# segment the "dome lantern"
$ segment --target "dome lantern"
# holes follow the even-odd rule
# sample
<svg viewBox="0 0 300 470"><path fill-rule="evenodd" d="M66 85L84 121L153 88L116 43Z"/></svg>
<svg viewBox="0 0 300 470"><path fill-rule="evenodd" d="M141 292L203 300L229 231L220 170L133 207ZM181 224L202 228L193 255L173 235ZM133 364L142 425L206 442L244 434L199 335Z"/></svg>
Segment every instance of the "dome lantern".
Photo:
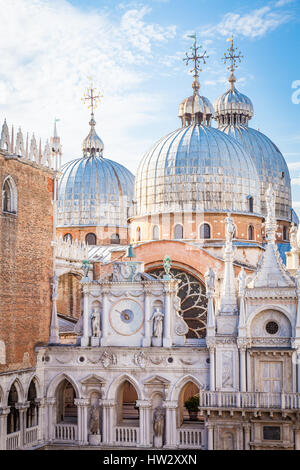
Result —
<svg viewBox="0 0 300 470"><path fill-rule="evenodd" d="M103 142L96 132L95 129L96 122L94 118L94 108L96 108L99 101L100 101L101 95L96 93L95 95L96 90L91 83L90 89L89 87L82 100L85 102L90 100L89 108L91 108L91 118L89 123L90 127L90 131L88 135L84 140L82 146L83 156L87 158L91 156L95 156L102 157L103 155L104 146Z"/></svg>

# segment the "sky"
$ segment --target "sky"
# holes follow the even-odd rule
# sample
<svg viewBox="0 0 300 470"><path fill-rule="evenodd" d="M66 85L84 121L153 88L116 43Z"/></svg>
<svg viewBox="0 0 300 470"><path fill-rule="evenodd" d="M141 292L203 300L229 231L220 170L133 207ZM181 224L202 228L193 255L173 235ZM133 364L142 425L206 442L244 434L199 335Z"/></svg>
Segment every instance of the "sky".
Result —
<svg viewBox="0 0 300 470"><path fill-rule="evenodd" d="M251 127L258 128L276 143L288 163L292 180L293 206L300 213L300 0L242 0L151 0L131 1L97 0L0 0L0 123L6 118L9 126L21 127L24 132L42 139L43 144L52 135L54 119L59 118L58 130L63 148L63 163L82 156L81 144L89 131L89 110L81 100L92 79L102 97L95 114L97 132L104 142L104 156L123 164L134 173L143 155L157 140L181 126L177 114L179 103L192 93L192 78L183 60L193 41L188 36L195 33L209 56L200 75L201 94L213 101L228 89L228 72L221 58L229 45L226 39L233 35L236 45L244 56L236 72L237 88L252 99L255 114L250 123Z"/></svg>

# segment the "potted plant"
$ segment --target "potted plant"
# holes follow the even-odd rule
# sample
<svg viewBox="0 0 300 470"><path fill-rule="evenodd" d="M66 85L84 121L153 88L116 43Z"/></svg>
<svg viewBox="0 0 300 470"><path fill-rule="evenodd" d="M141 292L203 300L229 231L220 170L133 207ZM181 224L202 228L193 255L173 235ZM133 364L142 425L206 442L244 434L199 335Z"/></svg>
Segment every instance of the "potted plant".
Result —
<svg viewBox="0 0 300 470"><path fill-rule="evenodd" d="M184 404L189 413L190 420L197 420L197 417L199 409L199 397L198 395L194 395L184 402Z"/></svg>

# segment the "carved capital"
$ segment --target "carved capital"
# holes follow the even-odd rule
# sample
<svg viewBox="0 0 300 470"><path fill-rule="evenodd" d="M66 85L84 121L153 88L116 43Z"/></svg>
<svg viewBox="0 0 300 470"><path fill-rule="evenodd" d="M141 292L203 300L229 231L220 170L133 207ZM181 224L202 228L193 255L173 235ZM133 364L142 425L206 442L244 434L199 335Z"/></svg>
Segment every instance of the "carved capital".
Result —
<svg viewBox="0 0 300 470"><path fill-rule="evenodd" d="M74 404L79 407L84 407L90 405L90 400L88 399L83 398L79 398L74 400Z"/></svg>
<svg viewBox="0 0 300 470"><path fill-rule="evenodd" d="M136 402L136 406L140 408L151 408L152 405L150 400L137 400Z"/></svg>
<svg viewBox="0 0 300 470"><path fill-rule="evenodd" d="M174 400L173 401L171 400L168 400L164 401L162 405L164 408L172 410L173 409L177 409L178 407L178 402Z"/></svg>
<svg viewBox="0 0 300 470"><path fill-rule="evenodd" d="M4 408L0 408L0 417L3 416L7 416L10 412L10 407L2 407Z"/></svg>
<svg viewBox="0 0 300 470"><path fill-rule="evenodd" d="M116 404L114 400L105 399L101 399L103 400L100 400L100 404L105 408L110 408L115 406Z"/></svg>

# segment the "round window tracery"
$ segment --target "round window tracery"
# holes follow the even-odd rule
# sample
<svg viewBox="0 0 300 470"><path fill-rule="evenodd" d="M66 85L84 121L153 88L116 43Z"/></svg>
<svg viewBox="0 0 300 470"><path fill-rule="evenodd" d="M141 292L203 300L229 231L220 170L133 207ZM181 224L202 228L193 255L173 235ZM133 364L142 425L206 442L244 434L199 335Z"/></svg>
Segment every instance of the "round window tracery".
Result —
<svg viewBox="0 0 300 470"><path fill-rule="evenodd" d="M177 294L181 300L181 314L190 329L187 334L187 338L204 338L206 334L207 302L205 286L195 277L189 273L176 269L171 268L170 273L173 279L181 280ZM158 278L162 278L165 273L164 269L160 268L150 272L151 275Z"/></svg>
<svg viewBox="0 0 300 470"><path fill-rule="evenodd" d="M266 327L265 327L268 334L272 334L272 335L277 333L279 329L279 328L278 324L274 321L269 321L266 325Z"/></svg>

